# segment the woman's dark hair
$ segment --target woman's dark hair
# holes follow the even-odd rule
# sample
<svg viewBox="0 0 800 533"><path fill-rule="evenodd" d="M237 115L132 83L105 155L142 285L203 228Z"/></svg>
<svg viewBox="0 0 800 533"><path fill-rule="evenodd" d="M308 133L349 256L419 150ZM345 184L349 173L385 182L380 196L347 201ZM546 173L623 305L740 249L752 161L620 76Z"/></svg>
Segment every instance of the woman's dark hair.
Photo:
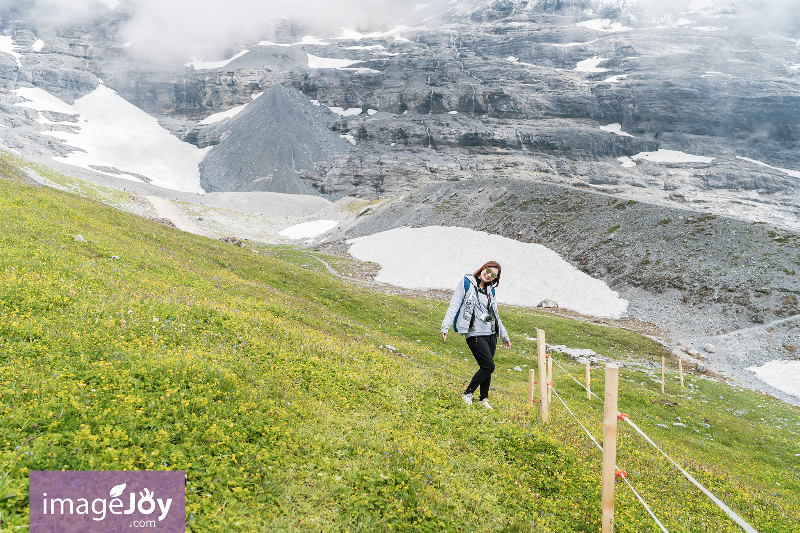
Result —
<svg viewBox="0 0 800 533"><path fill-rule="evenodd" d="M492 267L497 269L497 276L491 283L491 287L496 287L499 285L501 270L501 266L495 261L488 261L477 270L473 275L477 280L481 274L486 268Z"/></svg>

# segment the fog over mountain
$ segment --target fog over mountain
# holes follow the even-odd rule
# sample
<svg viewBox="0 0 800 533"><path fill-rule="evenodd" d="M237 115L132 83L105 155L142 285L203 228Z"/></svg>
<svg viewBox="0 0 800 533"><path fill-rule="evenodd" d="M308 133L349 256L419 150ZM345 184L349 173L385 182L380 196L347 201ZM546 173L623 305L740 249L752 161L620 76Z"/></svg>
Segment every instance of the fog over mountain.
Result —
<svg viewBox="0 0 800 533"><path fill-rule="evenodd" d="M207 0L72 0L67 3L57 0L2 0L0 9L11 10L38 24L61 26L92 23L107 16L110 8L120 15L118 39L138 44L130 51L137 57L155 62L182 61L185 57L203 54L218 56L230 47L254 42L264 35L273 34L287 19L310 34L326 37L340 36L343 26L366 33L386 29L394 25L433 21L443 14L478 11L488 7L508 10L510 6L526 11L559 11L636 21L666 21L702 10L720 16L738 14L753 28L796 35L800 26L800 7L792 0L763 1L751 0L593 0L536 0L518 2L510 0L467 0L463 1L433 0L423 3L413 0L358 0L338 1L308 0L296 3L288 3L275 0L233 0L223 3Z"/></svg>

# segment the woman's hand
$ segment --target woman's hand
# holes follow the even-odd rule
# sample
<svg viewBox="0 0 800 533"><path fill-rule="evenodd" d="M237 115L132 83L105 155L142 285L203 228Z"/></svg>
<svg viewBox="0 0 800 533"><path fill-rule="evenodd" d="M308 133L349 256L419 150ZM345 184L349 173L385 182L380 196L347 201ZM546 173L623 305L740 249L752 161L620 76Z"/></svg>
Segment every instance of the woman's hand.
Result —
<svg viewBox="0 0 800 533"><path fill-rule="evenodd" d="M443 342L446 342L447 334L446 332L441 332L441 335Z"/></svg>
<svg viewBox="0 0 800 533"><path fill-rule="evenodd" d="M502 346L505 349L510 349L511 344L510 340L505 340L507 341L503 341Z"/></svg>

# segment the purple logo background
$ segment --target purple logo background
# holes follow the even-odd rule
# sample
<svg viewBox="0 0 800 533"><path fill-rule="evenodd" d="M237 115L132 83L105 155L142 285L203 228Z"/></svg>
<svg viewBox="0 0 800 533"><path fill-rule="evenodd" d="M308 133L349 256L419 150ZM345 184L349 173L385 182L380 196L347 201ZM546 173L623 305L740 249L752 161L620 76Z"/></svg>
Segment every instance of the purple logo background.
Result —
<svg viewBox="0 0 800 533"><path fill-rule="evenodd" d="M178 471L30 471L29 476L29 520L31 533L66 533L125 532L146 531L162 533L183 533L185 529L185 472Z"/></svg>

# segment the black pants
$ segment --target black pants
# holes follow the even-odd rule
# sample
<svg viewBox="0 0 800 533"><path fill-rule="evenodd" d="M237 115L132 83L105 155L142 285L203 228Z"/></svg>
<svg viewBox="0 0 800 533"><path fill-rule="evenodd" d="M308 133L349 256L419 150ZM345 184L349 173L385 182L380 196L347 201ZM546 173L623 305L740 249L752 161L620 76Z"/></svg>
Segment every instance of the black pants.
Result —
<svg viewBox="0 0 800 533"><path fill-rule="evenodd" d="M488 398L488 394L491 382L491 376L495 369L495 366L493 358L496 350L497 339L497 335L489 335L485 336L480 336L468 337L466 340L469 347L480 368L475 374L465 392L465 394L473 393L480 386L480 392L479 401Z"/></svg>

